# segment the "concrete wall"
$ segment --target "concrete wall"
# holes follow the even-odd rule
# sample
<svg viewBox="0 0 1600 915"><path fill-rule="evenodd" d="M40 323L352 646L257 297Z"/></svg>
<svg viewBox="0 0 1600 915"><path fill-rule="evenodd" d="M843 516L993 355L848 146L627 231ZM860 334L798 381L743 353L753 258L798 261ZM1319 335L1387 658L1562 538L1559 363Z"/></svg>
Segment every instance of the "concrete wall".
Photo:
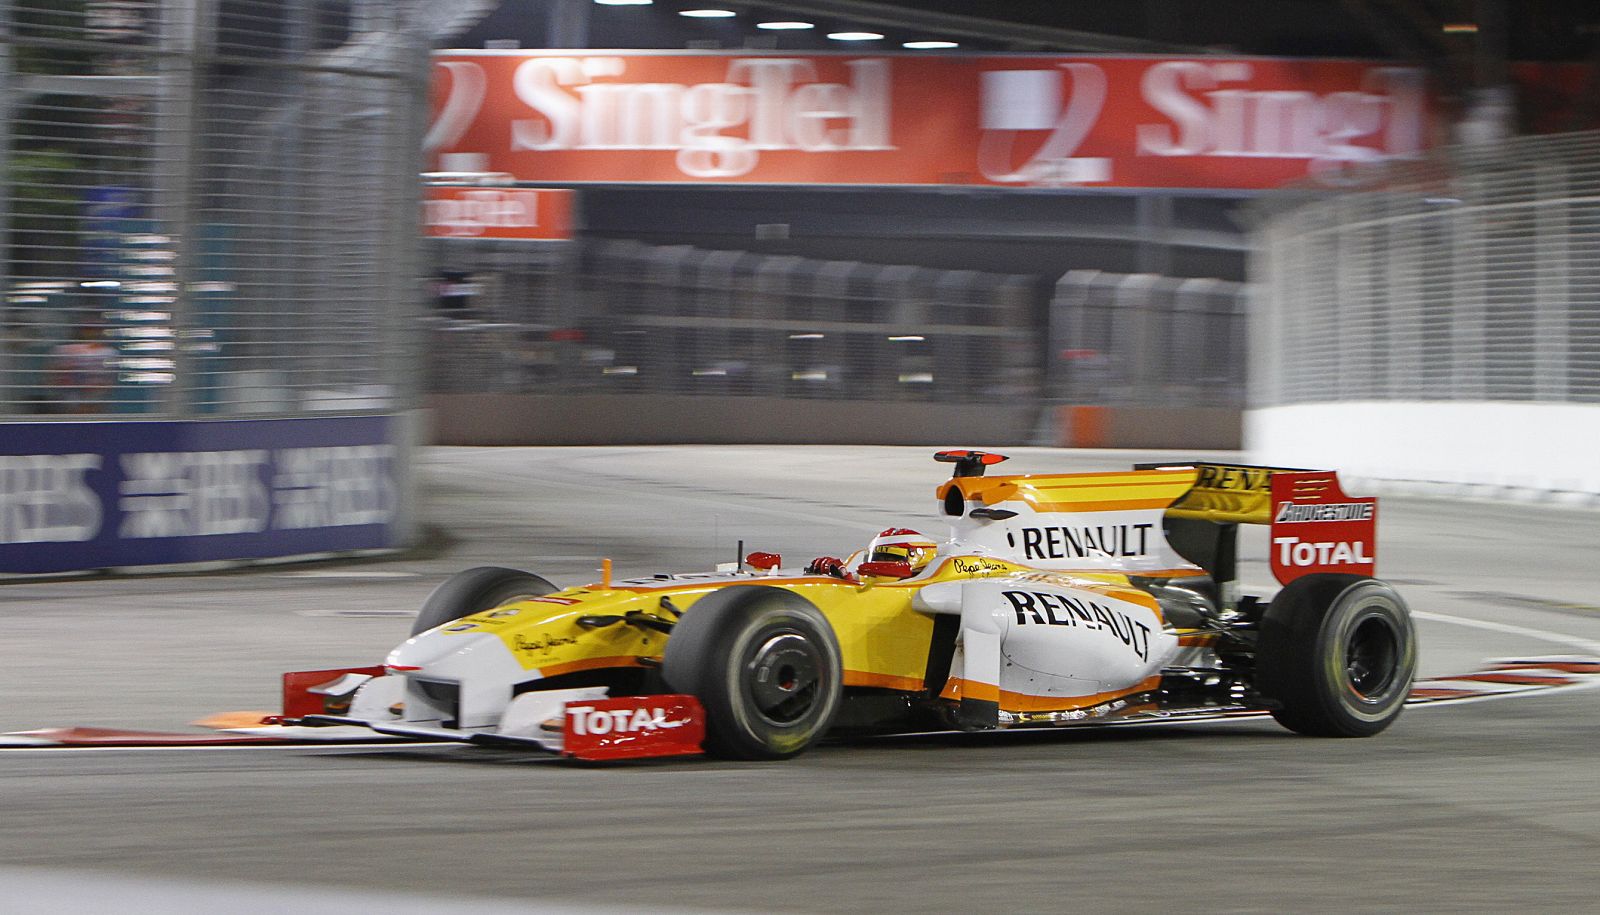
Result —
<svg viewBox="0 0 1600 915"><path fill-rule="evenodd" d="M1472 495L1516 495L1522 492L1566 493L1600 500L1600 405L1497 402L1349 402L1294 405L1252 410L1246 414L1246 445L1252 460L1260 463L1337 469L1350 477L1453 485Z"/></svg>
<svg viewBox="0 0 1600 915"><path fill-rule="evenodd" d="M428 397L435 443L453 445L535 445L712 443L717 444L823 444L1014 445L1042 443L1073 447L1234 449L1240 446L1240 411L1222 408L1054 408L1044 415L1034 404L1004 405L812 400L775 398L636 395L435 394Z"/></svg>

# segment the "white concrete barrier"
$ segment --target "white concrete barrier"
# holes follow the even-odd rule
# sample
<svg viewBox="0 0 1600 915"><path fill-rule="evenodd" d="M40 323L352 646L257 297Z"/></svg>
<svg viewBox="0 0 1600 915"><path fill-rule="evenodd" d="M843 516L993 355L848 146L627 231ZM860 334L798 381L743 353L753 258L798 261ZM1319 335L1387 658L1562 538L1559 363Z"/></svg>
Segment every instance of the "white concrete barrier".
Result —
<svg viewBox="0 0 1600 915"><path fill-rule="evenodd" d="M1552 498L1591 503L1600 502L1600 405L1502 402L1403 402L1373 401L1292 405L1248 410L1244 418L1244 445L1252 462L1278 466L1323 467L1340 470L1342 476L1379 481L1405 481L1436 492L1443 485L1477 497Z"/></svg>

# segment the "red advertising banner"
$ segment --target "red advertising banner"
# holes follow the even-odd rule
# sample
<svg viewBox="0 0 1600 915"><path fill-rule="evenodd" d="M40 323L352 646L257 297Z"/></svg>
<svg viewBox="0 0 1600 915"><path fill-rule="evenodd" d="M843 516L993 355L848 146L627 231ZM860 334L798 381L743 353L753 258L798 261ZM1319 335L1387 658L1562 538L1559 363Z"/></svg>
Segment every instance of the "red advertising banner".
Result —
<svg viewBox="0 0 1600 915"><path fill-rule="evenodd" d="M438 237L563 240L572 238L572 190L494 187L434 186L428 188L424 202L424 222L428 236Z"/></svg>
<svg viewBox="0 0 1600 915"><path fill-rule="evenodd" d="M1275 472L1271 478L1273 516L1270 526L1271 551L1270 566L1275 576L1282 585L1310 573L1343 573L1372 577L1375 573L1377 522L1377 498L1356 498L1345 495L1334 472Z"/></svg>
<svg viewBox="0 0 1600 915"><path fill-rule="evenodd" d="M1311 176L1329 177L1358 164L1417 155L1432 142L1434 115L1421 70L1377 62L1303 59L1020 56L952 57L629 52L449 51L435 57L434 110L426 148L442 170L506 172L522 181L1122 187L1260 189Z"/></svg>

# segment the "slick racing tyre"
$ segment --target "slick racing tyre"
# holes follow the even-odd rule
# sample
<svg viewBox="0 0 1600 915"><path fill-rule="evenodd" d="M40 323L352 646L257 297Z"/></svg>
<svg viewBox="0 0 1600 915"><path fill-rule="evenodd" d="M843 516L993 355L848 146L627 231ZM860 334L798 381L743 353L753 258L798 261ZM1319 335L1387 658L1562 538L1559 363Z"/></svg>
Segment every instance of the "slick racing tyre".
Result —
<svg viewBox="0 0 1600 915"><path fill-rule="evenodd" d="M522 599L549 594L559 589L541 577L524 571L498 567L479 567L457 573L436 588L426 600L412 625L411 636L464 617Z"/></svg>
<svg viewBox="0 0 1600 915"><path fill-rule="evenodd" d="M1262 619L1256 654L1257 690L1280 705L1271 712L1281 725L1304 736L1367 737L1381 732L1399 716L1410 690L1417 662L1416 633L1405 603L1390 585L1375 579L1343 574L1313 574L1294 580L1273 598Z"/></svg>
<svg viewBox="0 0 1600 915"><path fill-rule="evenodd" d="M760 760L783 759L798 754L827 731L842 699L842 667L839 647L828 621L811 603L789 592L761 586L733 586L707 595L689 608L670 634L663 656L662 676L673 691L694 695L707 711L706 752L724 758Z"/></svg>

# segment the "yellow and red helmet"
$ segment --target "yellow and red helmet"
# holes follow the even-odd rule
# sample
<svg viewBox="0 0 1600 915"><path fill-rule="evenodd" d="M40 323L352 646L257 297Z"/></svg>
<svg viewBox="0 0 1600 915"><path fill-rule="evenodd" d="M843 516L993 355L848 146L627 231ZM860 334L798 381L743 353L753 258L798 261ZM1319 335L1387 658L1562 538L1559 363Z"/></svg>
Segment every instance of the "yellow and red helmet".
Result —
<svg viewBox="0 0 1600 915"><path fill-rule="evenodd" d="M889 528L878 534L869 544L867 550L867 562L905 562L909 564L913 574L919 572L931 562L937 550L937 543L927 536L911 529L901 528Z"/></svg>

